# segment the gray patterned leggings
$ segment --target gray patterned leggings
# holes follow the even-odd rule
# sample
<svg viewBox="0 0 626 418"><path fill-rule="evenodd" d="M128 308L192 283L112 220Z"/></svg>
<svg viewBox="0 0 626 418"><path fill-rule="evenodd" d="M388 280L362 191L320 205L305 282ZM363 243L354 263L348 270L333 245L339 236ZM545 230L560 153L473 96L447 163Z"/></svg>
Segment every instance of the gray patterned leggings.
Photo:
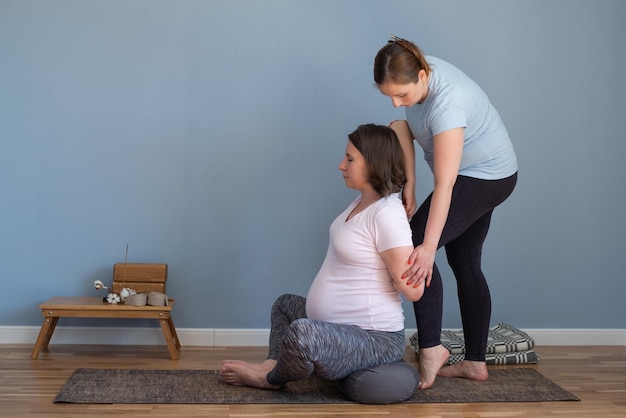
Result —
<svg viewBox="0 0 626 418"><path fill-rule="evenodd" d="M279 297L273 304L271 314L271 327L268 358L277 361L276 366L267 375L267 381L274 385L282 385L290 381L306 379L314 373L327 380L340 380L358 370L398 361L403 358L406 346L404 331L388 332L366 330L354 325L346 325L306 319L306 298L296 295L286 294Z"/></svg>

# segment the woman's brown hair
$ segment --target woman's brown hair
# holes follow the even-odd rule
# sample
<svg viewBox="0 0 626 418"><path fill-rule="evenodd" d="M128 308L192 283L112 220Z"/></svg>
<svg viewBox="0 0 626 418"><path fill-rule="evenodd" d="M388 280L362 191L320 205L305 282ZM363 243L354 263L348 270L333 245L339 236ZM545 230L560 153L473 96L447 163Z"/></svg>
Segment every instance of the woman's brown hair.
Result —
<svg viewBox="0 0 626 418"><path fill-rule="evenodd" d="M348 137L350 141L364 157L368 168L369 182L375 190L382 196L386 196L400 191L406 182L406 178L404 168L404 155L396 133L390 128L382 125L366 124L360 126L352 133Z"/></svg>
<svg viewBox="0 0 626 418"><path fill-rule="evenodd" d="M397 84L406 84L418 82L418 74L423 68L429 76L431 69L424 55L418 46L407 40L394 36L387 42L388 43L378 51L374 61L374 79L376 84L381 85L390 82Z"/></svg>

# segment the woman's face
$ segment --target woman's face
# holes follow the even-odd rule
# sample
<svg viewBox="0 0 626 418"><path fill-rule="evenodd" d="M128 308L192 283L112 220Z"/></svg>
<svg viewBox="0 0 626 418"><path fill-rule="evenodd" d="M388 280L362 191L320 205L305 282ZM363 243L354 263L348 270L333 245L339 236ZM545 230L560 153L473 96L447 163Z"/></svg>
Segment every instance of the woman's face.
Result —
<svg viewBox="0 0 626 418"><path fill-rule="evenodd" d="M382 94L391 98L393 106L397 108L401 106L410 107L420 102L427 97L428 89L428 77L424 70L420 70L418 77L418 81L405 84L398 84L391 82L387 82L378 86L379 90Z"/></svg>
<svg viewBox="0 0 626 418"><path fill-rule="evenodd" d="M371 187L369 183L368 168L364 157L360 151L353 145L351 141L348 141L346 148L346 153L338 168L342 171L343 177L347 187L362 191Z"/></svg>

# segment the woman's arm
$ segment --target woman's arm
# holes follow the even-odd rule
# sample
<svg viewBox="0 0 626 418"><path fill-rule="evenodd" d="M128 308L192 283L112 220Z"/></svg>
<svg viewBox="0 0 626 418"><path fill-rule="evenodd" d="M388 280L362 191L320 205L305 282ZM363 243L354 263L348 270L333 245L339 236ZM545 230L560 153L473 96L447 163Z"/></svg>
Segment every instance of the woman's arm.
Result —
<svg viewBox="0 0 626 418"><path fill-rule="evenodd" d="M416 301L420 299L424 292L424 282L417 284L411 284L407 283L407 280L402 278L402 274L406 269L407 265L407 261L413 250L413 246L406 246L404 247L398 247L389 249L381 253L381 256L386 265L389 272L393 280L394 287L410 301Z"/></svg>
<svg viewBox="0 0 626 418"><path fill-rule="evenodd" d="M396 120L389 125L395 132L398 137L404 156L404 162L405 174L407 182L403 188L402 195L403 204L408 218L411 218L417 209L417 205L415 197L415 186L416 182L415 173L415 158L414 137L410 129L406 120Z"/></svg>
<svg viewBox="0 0 626 418"><path fill-rule="evenodd" d="M428 287L431 281L435 256L451 203L452 191L457 178L463 151L464 137L464 128L455 128L436 135L433 140L434 152L434 187L423 242L415 248L409 259L410 269L405 272L404 278L409 279L409 283L421 283L425 280Z"/></svg>

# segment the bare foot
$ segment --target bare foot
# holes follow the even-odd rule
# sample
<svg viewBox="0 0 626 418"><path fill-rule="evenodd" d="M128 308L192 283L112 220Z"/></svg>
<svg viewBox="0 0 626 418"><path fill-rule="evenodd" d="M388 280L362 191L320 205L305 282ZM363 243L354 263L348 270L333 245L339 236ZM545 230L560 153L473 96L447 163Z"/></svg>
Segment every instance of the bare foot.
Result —
<svg viewBox="0 0 626 418"><path fill-rule="evenodd" d="M241 360L224 360L222 363L222 367L227 364L233 364L246 365L251 368L263 371L269 372L274 368L276 364L276 360L267 359L262 363L251 363L245 362Z"/></svg>
<svg viewBox="0 0 626 418"><path fill-rule="evenodd" d="M487 366L485 362L463 360L463 361L441 369L438 375L444 377L454 377L465 378L477 381L485 381L489 378Z"/></svg>
<svg viewBox="0 0 626 418"><path fill-rule="evenodd" d="M225 382L232 385L241 386L247 386L265 389L279 389L281 385L273 385L268 382L266 377L268 372L273 369L276 362L273 360L267 360L260 364L253 364L237 360L225 360L222 365L219 371L220 378Z"/></svg>
<svg viewBox="0 0 626 418"><path fill-rule="evenodd" d="M421 390L431 388L441 367L448 361L449 356L449 352L442 344L432 347L419 349L419 361L418 370L420 379L418 388Z"/></svg>

